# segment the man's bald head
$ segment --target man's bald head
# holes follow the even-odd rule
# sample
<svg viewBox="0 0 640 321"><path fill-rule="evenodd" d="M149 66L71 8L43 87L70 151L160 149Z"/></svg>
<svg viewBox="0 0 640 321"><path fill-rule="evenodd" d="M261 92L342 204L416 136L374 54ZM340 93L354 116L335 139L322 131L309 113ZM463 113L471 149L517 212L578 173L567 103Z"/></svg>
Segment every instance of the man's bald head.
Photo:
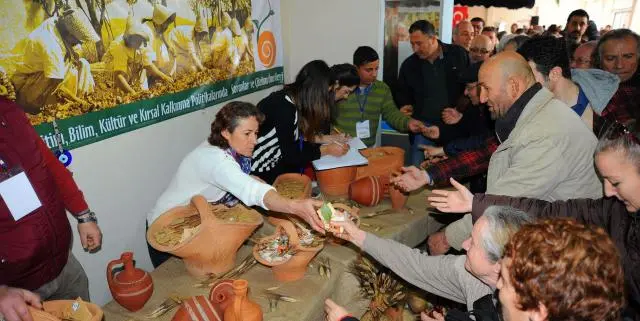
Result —
<svg viewBox="0 0 640 321"><path fill-rule="evenodd" d="M474 63L486 60L493 53L494 45L490 38L484 35L478 35L472 40L470 50L470 58L472 63Z"/></svg>
<svg viewBox="0 0 640 321"><path fill-rule="evenodd" d="M487 103L493 119L502 118L519 97L535 83L535 78L531 69L527 62L522 56L515 52L502 52L488 59L483 63L479 73L479 82L481 90L480 98L482 103Z"/></svg>

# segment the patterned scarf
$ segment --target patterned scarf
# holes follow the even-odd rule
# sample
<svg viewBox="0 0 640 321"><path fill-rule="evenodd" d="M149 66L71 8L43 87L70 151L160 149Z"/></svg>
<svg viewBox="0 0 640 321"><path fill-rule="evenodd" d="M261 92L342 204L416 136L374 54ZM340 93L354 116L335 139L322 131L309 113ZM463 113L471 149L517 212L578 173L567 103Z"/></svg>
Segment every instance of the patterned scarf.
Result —
<svg viewBox="0 0 640 321"><path fill-rule="evenodd" d="M240 166L243 172L248 175L251 171L251 158L239 154L234 150L230 146L225 152L234 158L235 160ZM223 204L228 207L232 207L238 204L239 199L229 192L228 192L218 201L214 203L219 204Z"/></svg>

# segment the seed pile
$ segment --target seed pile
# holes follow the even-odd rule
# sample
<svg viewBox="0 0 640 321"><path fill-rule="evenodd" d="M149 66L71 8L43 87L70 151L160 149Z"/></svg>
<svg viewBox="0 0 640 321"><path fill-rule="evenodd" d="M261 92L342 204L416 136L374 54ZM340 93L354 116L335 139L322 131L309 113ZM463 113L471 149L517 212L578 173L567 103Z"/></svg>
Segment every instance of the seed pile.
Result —
<svg viewBox="0 0 640 321"><path fill-rule="evenodd" d="M290 199L300 199L303 195L304 191L305 183L299 180L289 179L284 179L277 182L274 187L279 194L284 197Z"/></svg>

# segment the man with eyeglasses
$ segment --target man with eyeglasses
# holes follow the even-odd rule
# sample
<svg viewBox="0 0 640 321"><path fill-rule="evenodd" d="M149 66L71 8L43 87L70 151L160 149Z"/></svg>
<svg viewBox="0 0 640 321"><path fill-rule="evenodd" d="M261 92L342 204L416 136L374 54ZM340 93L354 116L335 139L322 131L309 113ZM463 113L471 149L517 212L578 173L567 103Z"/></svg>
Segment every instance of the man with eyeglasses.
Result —
<svg viewBox="0 0 640 321"><path fill-rule="evenodd" d="M593 68L592 59L592 55L597 45L597 41L589 41L577 47L573 54L571 58L571 68L580 69L589 69Z"/></svg>
<svg viewBox="0 0 640 321"><path fill-rule="evenodd" d="M471 44L470 51L470 62L475 63L483 61L490 57L492 54L494 49L494 45L490 38L484 35L479 35L474 38Z"/></svg>

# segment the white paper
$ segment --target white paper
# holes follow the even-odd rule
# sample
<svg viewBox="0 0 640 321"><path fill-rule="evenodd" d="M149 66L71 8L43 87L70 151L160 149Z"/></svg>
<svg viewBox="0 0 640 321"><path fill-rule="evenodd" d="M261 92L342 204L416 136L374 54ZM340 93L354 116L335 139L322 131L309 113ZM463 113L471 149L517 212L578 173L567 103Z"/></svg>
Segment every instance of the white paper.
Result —
<svg viewBox="0 0 640 321"><path fill-rule="evenodd" d="M361 139L357 137L352 137L350 141L348 143L351 148L353 148L358 149L358 150L367 148L367 146L363 143Z"/></svg>
<svg viewBox="0 0 640 321"><path fill-rule="evenodd" d="M370 130L369 120L365 120L356 123L356 134L358 138L360 138L365 139L371 137Z"/></svg>
<svg viewBox="0 0 640 321"><path fill-rule="evenodd" d="M15 221L17 221L28 214L37 209L42 205L25 173L23 172L0 183L0 195L6 204Z"/></svg>
<svg viewBox="0 0 640 321"><path fill-rule="evenodd" d="M350 144L350 149L345 155L338 157L327 155L324 156L319 159L312 162L315 169L318 170L323 170L351 166L364 165L368 164L368 160L363 156L359 152L357 144ZM365 148L367 147L362 142L362 141L356 138Z"/></svg>

